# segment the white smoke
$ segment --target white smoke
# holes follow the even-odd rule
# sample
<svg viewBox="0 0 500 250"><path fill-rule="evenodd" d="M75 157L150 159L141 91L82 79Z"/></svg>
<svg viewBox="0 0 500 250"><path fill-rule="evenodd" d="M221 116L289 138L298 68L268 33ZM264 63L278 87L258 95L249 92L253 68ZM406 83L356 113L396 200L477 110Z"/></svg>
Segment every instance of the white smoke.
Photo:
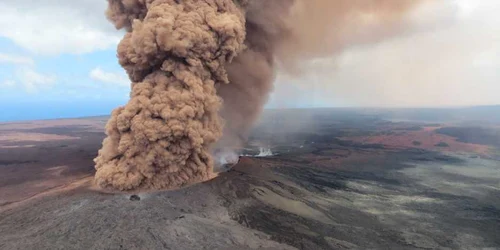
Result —
<svg viewBox="0 0 500 250"><path fill-rule="evenodd" d="M216 167L224 169L232 166L233 165L237 164L239 160L239 156L233 151L229 150L225 150L220 152L215 155L215 165Z"/></svg>
<svg viewBox="0 0 500 250"><path fill-rule="evenodd" d="M254 157L267 157L272 156L274 155L271 150L270 148L266 148L260 147L260 153Z"/></svg>

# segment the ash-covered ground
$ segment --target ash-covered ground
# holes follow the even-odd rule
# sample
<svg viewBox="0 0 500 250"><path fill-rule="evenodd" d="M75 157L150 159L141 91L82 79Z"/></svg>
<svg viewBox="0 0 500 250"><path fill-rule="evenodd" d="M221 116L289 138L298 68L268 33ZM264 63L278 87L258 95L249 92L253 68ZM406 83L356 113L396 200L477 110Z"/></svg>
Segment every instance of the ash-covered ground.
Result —
<svg viewBox="0 0 500 250"><path fill-rule="evenodd" d="M106 118L97 118L9 123L0 124L0 243L0 249L417 249L500 249L500 159L499 154L500 130L496 111L484 117L497 119L486 122L477 117L470 121L449 117L450 111L443 111L442 117L423 109L419 118L415 110L407 111L333 109L268 111L250 139L237 166L213 180L179 190L135 195L101 193L90 188L94 158L104 137L103 130Z"/></svg>

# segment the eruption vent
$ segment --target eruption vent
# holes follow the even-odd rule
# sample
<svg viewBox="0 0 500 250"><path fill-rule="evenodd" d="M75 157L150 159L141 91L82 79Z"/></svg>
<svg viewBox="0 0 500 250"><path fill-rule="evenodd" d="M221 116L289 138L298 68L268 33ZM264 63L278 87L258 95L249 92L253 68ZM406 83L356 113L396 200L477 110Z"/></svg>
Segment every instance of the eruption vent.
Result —
<svg viewBox="0 0 500 250"><path fill-rule="evenodd" d="M107 136L96 160L96 182L100 187L125 191L139 190L170 189L212 178L214 163L212 153L238 149L245 140L251 127L260 114L272 88L276 61L290 70L296 69L299 61L328 53L337 53L349 45L376 40L397 30L402 16L417 0L145 0L109 0L108 17L118 29L128 30L118 47L118 60L133 81L130 100L125 106L115 109L106 127ZM361 32L363 27L369 32Z"/></svg>

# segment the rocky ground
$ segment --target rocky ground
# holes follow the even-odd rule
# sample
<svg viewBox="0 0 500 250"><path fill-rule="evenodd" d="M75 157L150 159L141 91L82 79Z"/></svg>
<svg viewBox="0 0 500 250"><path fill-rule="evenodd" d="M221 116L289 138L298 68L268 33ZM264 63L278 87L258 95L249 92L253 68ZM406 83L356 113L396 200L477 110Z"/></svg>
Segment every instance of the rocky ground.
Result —
<svg viewBox="0 0 500 250"><path fill-rule="evenodd" d="M429 124L410 122L392 122L351 112L329 111L307 112L291 111L275 113L268 112L247 146L237 166L213 180L179 190L144 194L107 194L91 189L92 161L100 145L105 118L100 118L0 124L0 234L0 249L493 249L500 249L500 167L497 147L452 140L435 129L428 129ZM425 141L426 135L433 140L448 142L449 147L441 147ZM408 144L416 134L420 135L421 145ZM445 128L451 124L439 124L439 128Z"/></svg>

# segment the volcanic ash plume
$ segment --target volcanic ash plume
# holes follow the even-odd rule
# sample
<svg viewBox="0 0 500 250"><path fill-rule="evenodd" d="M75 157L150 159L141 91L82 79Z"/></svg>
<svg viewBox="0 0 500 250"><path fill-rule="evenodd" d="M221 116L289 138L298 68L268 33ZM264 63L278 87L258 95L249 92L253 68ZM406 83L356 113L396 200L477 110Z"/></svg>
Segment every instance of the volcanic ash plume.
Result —
<svg viewBox="0 0 500 250"><path fill-rule="evenodd" d="M113 111L112 116L106 127L107 136L96 160L96 183L102 187L122 190L171 188L210 178L213 162L211 156L210 147L222 134L222 121L218 114L222 101L216 94L215 85L229 83L225 67L244 47L245 30L243 12L230 0L220 1L151 1L111 0L108 15L118 28L124 27L129 31L119 45L118 52L120 63L126 70L133 82L130 101L126 105Z"/></svg>
<svg viewBox="0 0 500 250"><path fill-rule="evenodd" d="M100 187L121 190L149 190L174 188L212 178L213 162L212 153L234 151L244 142L254 122L260 114L272 88L275 62L291 65L301 60L326 53L337 53L349 44L365 42L378 36L358 36L359 27L365 23L359 20L371 19L377 26L370 27L371 32L387 26L380 34L387 33L405 10L417 0L215 0L109 0L108 17L118 29L126 28L127 32L118 47L119 62L124 67L133 83L130 100L125 106L114 110L106 128L107 136L96 160L96 182Z"/></svg>

